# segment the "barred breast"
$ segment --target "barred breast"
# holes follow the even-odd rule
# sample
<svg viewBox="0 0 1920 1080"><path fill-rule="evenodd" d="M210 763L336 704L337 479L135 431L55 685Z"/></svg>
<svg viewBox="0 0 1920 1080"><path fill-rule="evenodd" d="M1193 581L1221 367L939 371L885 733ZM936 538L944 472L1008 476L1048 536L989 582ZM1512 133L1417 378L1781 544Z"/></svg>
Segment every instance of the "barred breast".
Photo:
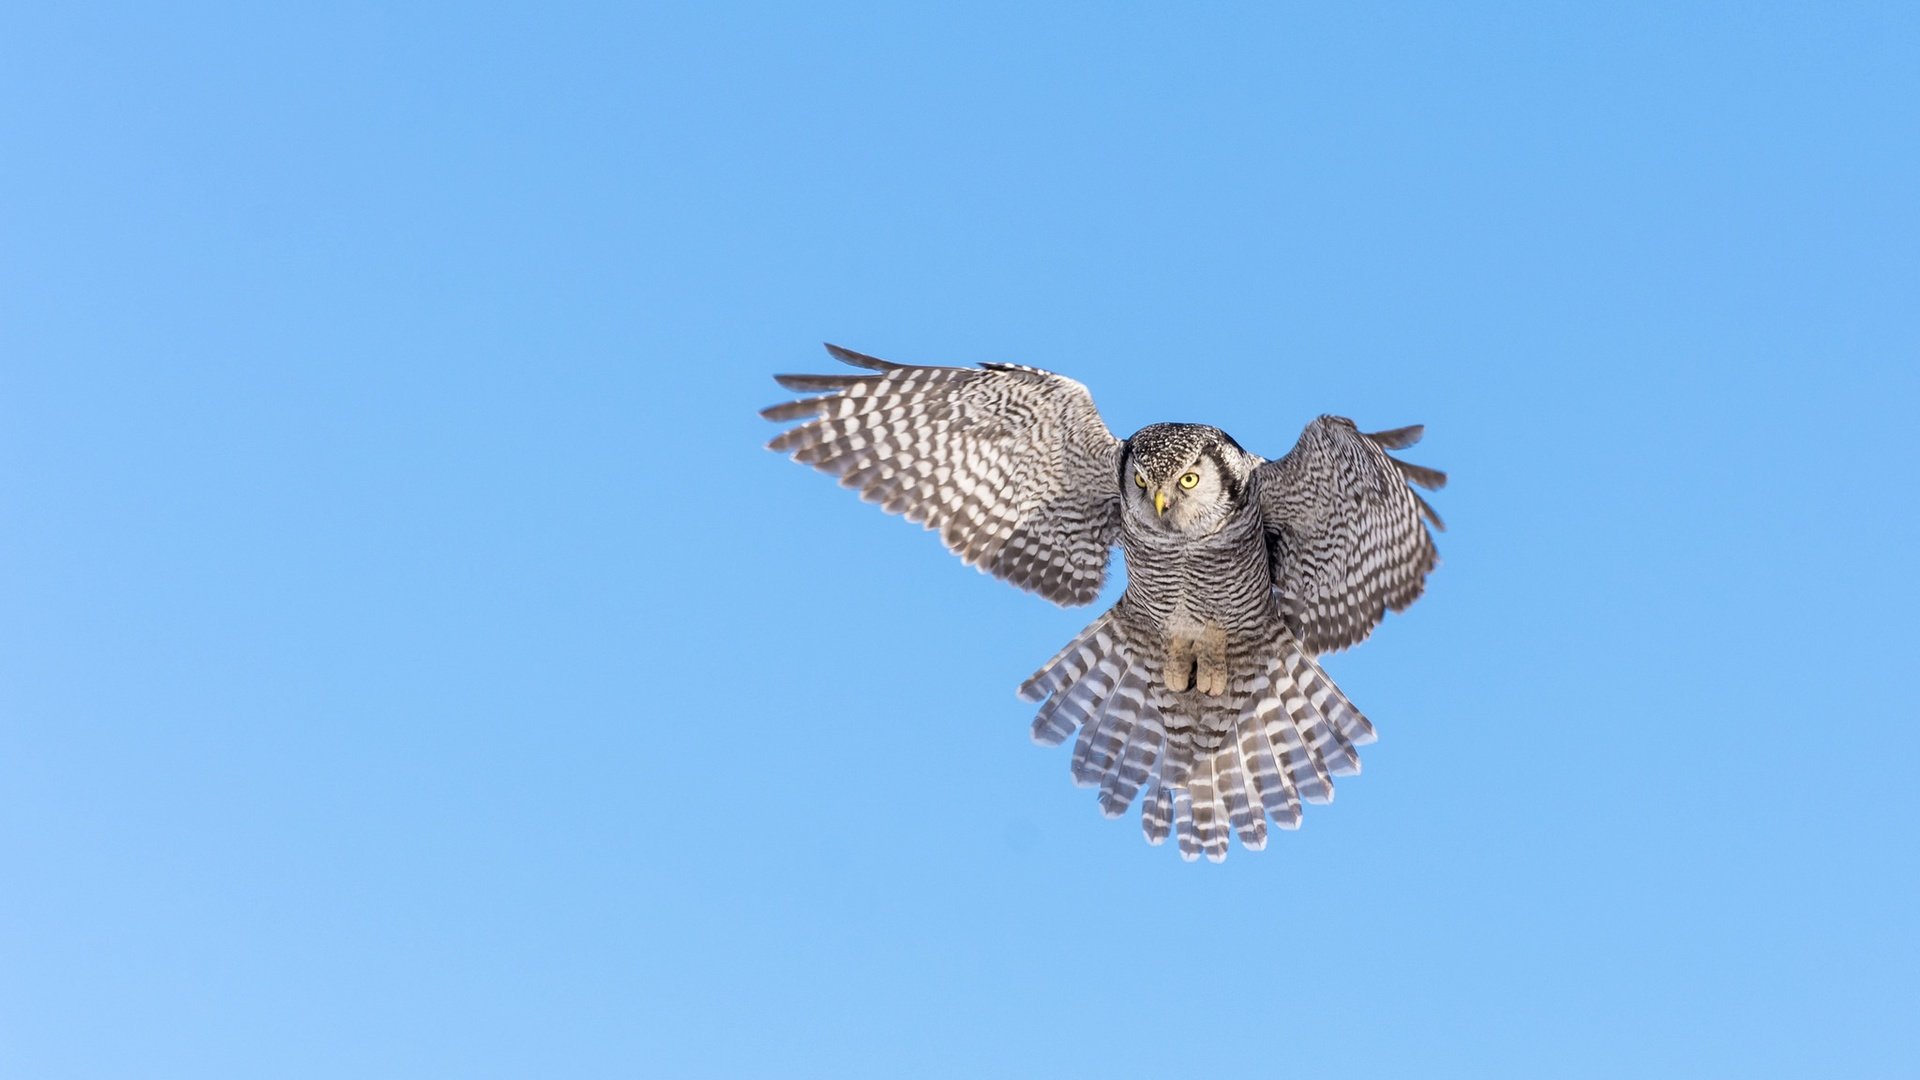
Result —
<svg viewBox="0 0 1920 1080"><path fill-rule="evenodd" d="M1123 520L1120 541L1128 572L1128 586L1119 604L1135 630L1151 630L1162 636L1177 634L1196 636L1211 626L1226 630L1230 647L1264 643L1278 615L1272 600L1263 523L1253 504L1244 504L1219 531L1200 537L1153 532L1142 529L1130 519Z"/></svg>

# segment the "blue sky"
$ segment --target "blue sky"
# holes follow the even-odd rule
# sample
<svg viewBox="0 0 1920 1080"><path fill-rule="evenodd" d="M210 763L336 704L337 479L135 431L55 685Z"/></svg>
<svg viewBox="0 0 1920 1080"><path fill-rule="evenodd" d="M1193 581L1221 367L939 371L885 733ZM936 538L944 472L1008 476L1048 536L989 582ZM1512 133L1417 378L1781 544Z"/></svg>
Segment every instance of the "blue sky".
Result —
<svg viewBox="0 0 1920 1080"><path fill-rule="evenodd" d="M1920 1062L1920 797L1916 797L1914 424L1920 396L1920 19L1910 5L1661 4L444 7L10 6L0 23L0 1012L0 1072L24 1077L1289 1075L1526 1077L1906 1075ZM822 339L910 362L1026 361L1082 379L1117 432L1165 419L1208 421L1275 455L1319 412L1430 430L1414 460L1450 470L1442 565L1426 599L1328 667L1382 731L1361 775L1264 852L1194 867L1099 815L1058 751L1033 748L1013 687L1095 613L1057 609L963 568L933 540L762 449L774 371L823 370Z"/></svg>

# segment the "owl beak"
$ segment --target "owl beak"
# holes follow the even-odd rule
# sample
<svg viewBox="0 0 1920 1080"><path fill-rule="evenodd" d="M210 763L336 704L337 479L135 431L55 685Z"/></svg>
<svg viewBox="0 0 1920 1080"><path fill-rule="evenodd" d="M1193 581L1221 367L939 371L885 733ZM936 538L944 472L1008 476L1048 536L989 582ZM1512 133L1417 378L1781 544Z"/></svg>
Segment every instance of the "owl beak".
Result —
<svg viewBox="0 0 1920 1080"><path fill-rule="evenodd" d="M1157 516L1164 516L1168 505L1168 497L1163 488L1155 491L1154 500Z"/></svg>

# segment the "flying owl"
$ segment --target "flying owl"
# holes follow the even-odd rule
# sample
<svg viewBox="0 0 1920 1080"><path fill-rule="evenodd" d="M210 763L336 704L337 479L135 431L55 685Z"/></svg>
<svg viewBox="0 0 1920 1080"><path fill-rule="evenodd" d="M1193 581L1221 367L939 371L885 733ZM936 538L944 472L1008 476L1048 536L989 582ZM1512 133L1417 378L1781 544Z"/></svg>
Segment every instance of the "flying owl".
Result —
<svg viewBox="0 0 1920 1080"><path fill-rule="evenodd" d="M1198 424L1154 423L1122 441L1109 432L1082 383L1014 363L969 368L903 365L828 345L830 355L869 374L775 376L789 390L818 394L762 410L771 421L805 421L774 438L768 447L837 477L863 497L934 531L966 563L1062 605L1088 604L1098 596L1115 543L1126 558L1127 586L1122 596L1018 689L1022 699L1041 703L1031 730L1036 743L1055 746L1074 736L1070 773L1078 785L1097 788L1100 811L1118 818L1140 797L1142 829L1152 845L1174 835L1183 859L1225 859L1230 828L1250 851L1265 847L1267 820L1283 830L1299 827L1302 803L1330 802L1333 778L1359 772L1357 747L1374 741L1374 728L1314 659L1363 640L1390 610L1401 611L1419 597L1438 558L1427 525L1445 526L1412 485L1438 490L1446 475L1388 455L1419 440L1420 425L1367 434L1343 417L1320 416L1285 457L1270 461L1248 452L1218 428Z"/></svg>

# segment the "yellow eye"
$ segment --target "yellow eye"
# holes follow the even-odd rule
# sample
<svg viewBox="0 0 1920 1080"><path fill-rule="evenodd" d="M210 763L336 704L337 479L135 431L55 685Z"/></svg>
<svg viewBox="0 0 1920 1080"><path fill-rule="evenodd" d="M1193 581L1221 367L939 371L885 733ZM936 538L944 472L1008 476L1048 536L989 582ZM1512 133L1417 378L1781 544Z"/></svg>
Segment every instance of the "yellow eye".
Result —
<svg viewBox="0 0 1920 1080"><path fill-rule="evenodd" d="M1135 479L1136 485L1144 490L1149 484L1143 474L1135 473Z"/></svg>
<svg viewBox="0 0 1920 1080"><path fill-rule="evenodd" d="M1180 477L1178 482L1180 487L1184 489L1190 490L1196 487L1200 479L1198 472L1188 472Z"/></svg>

